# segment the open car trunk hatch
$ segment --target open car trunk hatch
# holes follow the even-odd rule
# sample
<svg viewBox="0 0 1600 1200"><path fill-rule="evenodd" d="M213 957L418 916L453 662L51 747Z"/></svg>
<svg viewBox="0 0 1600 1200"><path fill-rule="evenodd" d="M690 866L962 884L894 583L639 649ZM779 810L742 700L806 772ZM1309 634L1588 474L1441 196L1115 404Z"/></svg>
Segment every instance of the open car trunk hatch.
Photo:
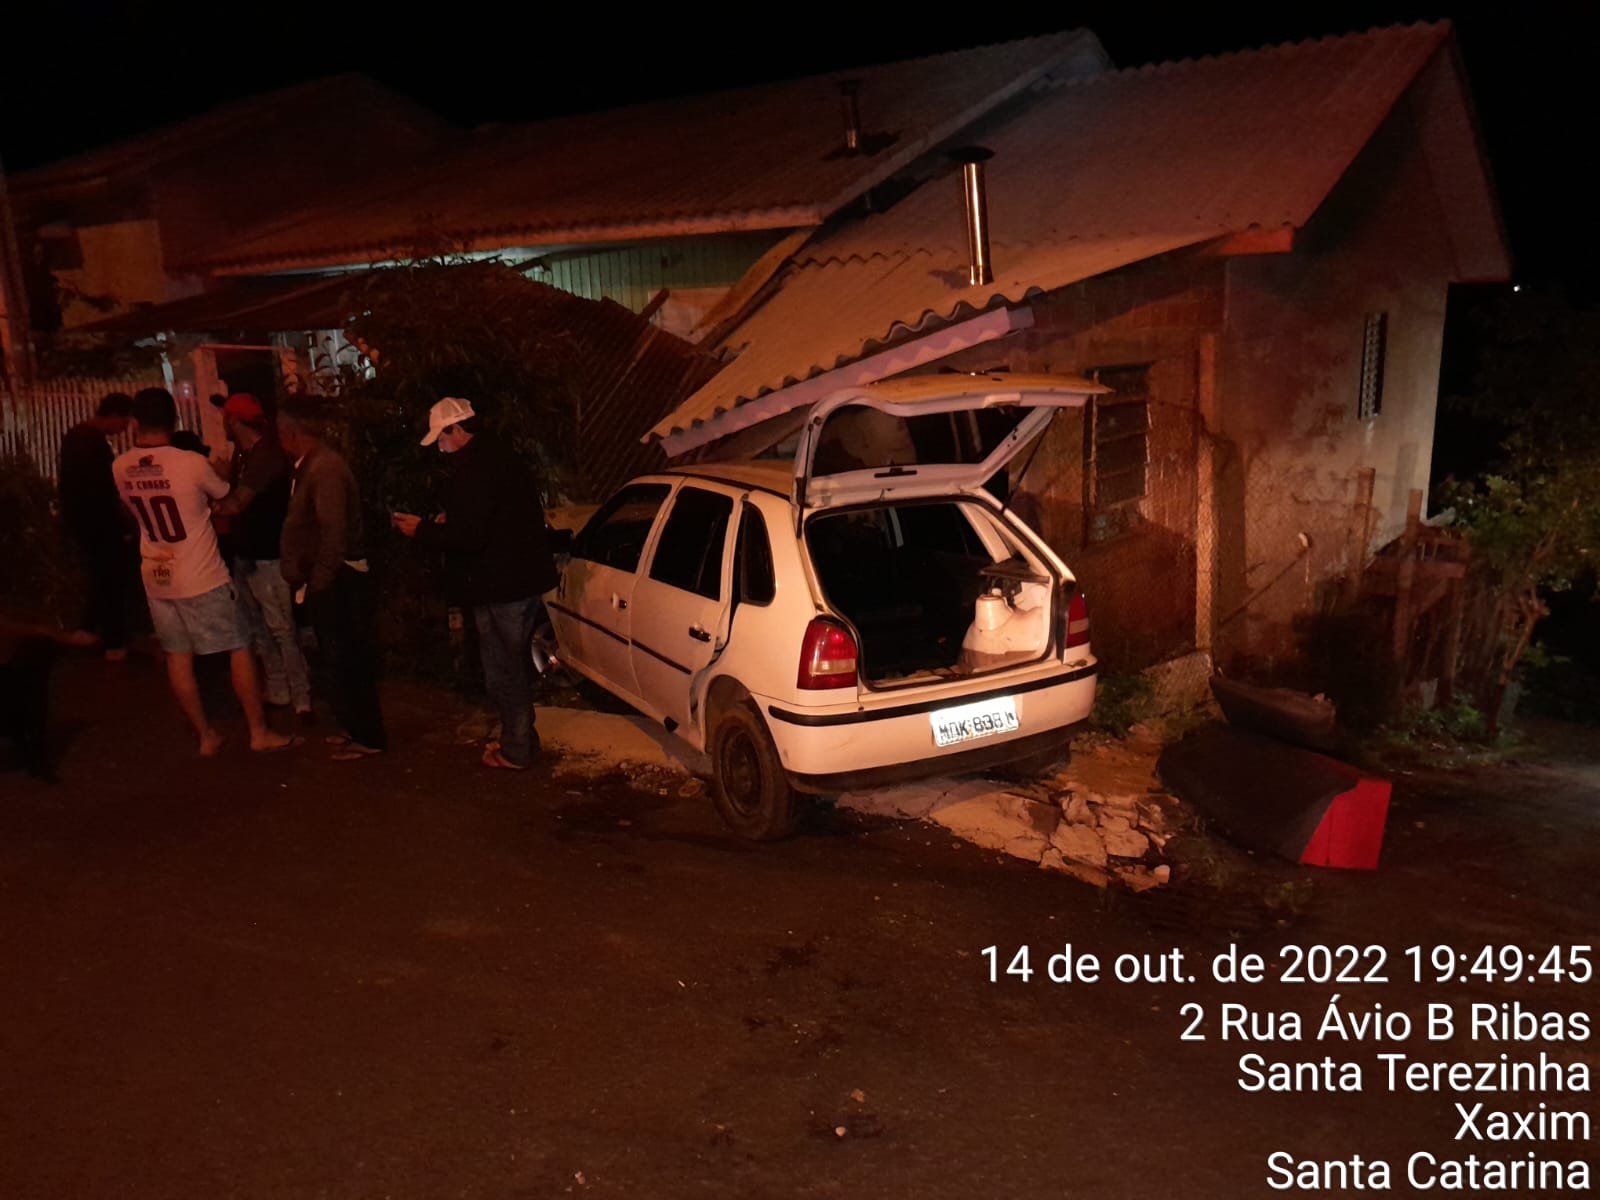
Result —
<svg viewBox="0 0 1600 1200"><path fill-rule="evenodd" d="M1084 406L1089 396L1109 390L1095 382L1075 377L989 374L921 376L866 385L834 394L814 407L802 430L796 453L793 499L799 514L818 508L860 502L943 495L980 488L1044 431L1060 408Z"/></svg>
<svg viewBox="0 0 1600 1200"><path fill-rule="evenodd" d="M813 514L804 525L808 552L827 606L850 623L857 637L860 677L871 688L972 677L1035 662L1050 652L1070 580L1061 578L980 501L946 497L906 499L890 503L856 506Z"/></svg>

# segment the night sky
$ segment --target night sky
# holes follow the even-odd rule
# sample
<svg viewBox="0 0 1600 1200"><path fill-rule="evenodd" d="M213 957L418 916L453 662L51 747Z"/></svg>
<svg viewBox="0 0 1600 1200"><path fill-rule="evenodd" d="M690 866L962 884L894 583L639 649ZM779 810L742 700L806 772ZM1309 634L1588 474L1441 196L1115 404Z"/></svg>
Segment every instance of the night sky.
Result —
<svg viewBox="0 0 1600 1200"><path fill-rule="evenodd" d="M786 20L724 16L673 6L680 19L595 7L591 25L551 16L554 7L528 5L520 13L470 0L414 10L356 4L197 5L139 0L32 0L38 11L0 16L0 163L14 172L256 92L340 71L363 70L460 125L512 121L860 65L1077 26L1094 29L1119 66L1199 55L1447 15L1455 21L1498 182L1521 282L1584 288L1598 262L1585 220L1594 208L1585 181L1600 134L1591 76L1600 60L1600 5L1499 4L1451 11L1379 4L1284 4L1277 14L1246 10L1220 17L1207 5L1166 16L1158 5L1106 4L988 13L976 5L966 25L916 6L817 5L785 11Z"/></svg>

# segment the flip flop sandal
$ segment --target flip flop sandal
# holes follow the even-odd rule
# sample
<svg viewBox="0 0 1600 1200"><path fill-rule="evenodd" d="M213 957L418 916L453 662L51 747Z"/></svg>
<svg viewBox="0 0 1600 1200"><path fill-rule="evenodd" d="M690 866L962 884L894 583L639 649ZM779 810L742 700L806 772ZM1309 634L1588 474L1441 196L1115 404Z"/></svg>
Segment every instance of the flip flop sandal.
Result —
<svg viewBox="0 0 1600 1200"><path fill-rule="evenodd" d="M528 768L511 762L496 750L486 750L481 759L482 764L488 767L518 771L523 771Z"/></svg>

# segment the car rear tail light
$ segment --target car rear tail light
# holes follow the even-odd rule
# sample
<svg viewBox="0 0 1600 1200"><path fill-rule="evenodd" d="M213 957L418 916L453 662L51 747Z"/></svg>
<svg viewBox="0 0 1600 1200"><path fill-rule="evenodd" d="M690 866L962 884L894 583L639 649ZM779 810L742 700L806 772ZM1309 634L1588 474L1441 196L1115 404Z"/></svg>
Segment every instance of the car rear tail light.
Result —
<svg viewBox="0 0 1600 1200"><path fill-rule="evenodd" d="M810 621L803 639L796 687L808 689L854 688L857 684L857 648L850 631L833 622L818 618Z"/></svg>
<svg viewBox="0 0 1600 1200"><path fill-rule="evenodd" d="M1064 647L1069 648L1088 644L1090 640L1089 627L1089 613L1084 595L1079 591L1074 591L1070 599L1067 617Z"/></svg>

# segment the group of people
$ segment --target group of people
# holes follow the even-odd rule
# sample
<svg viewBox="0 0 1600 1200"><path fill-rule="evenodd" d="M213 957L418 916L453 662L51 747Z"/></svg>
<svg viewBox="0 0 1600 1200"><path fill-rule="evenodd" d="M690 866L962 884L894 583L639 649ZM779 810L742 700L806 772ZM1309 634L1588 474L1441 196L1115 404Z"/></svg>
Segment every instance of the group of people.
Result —
<svg viewBox="0 0 1600 1200"><path fill-rule="evenodd" d="M132 396L108 395L94 418L70 431L63 440L59 479L63 525L81 549L89 595L85 626L98 635L109 661L127 657L127 592L135 558L172 692L207 757L223 743L205 710L194 668L195 655L226 654L253 750L268 753L303 743L304 735L275 731L265 718L267 704L292 711L300 727L313 725L311 674L299 640L299 625L312 628L323 672L321 685L341 729L325 737L338 761L359 761L385 752L388 742L377 687L378 652L372 635L376 593L367 554L359 490L350 466L326 437L323 400L302 394L285 397L273 421L256 397L236 393L221 403L224 426L235 453L225 481L197 445L184 448L172 395L152 387ZM422 446L435 446L453 459L439 511L430 518L394 512L390 523L399 533L443 554L447 600L472 610L488 693L499 712L500 733L484 746L481 761L488 767L523 771L538 753L528 650L540 595L556 582L538 491L526 466L501 443L480 436L471 402L448 397L433 406ZM108 440L132 426L133 446L113 459Z"/></svg>

